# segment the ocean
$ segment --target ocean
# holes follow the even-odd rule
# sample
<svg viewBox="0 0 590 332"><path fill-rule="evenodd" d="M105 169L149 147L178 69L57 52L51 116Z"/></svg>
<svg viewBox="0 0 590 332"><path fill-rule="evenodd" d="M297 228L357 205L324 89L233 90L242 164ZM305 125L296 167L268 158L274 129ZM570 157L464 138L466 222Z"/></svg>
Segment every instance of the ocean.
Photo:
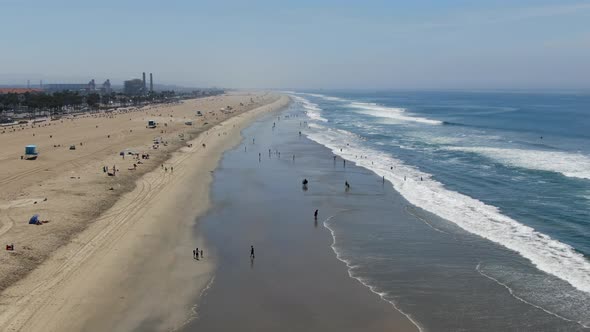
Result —
<svg viewBox="0 0 590 332"><path fill-rule="evenodd" d="M392 218L350 217L335 217L323 222L333 235L333 249L339 259L347 264L350 276L357 279L408 316L423 330L496 330L514 326L518 330L587 330L590 323L590 94L557 93L429 92L289 91L295 102L292 107L308 115L301 124L303 135L331 150L334 154L374 173L409 202L404 211L426 226L417 228Z"/></svg>

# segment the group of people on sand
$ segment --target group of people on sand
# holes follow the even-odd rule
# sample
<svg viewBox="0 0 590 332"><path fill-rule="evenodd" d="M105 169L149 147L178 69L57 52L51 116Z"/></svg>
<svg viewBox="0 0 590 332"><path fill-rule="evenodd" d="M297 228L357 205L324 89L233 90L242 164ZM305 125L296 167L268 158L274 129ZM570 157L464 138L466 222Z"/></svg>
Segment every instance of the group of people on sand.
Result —
<svg viewBox="0 0 590 332"><path fill-rule="evenodd" d="M111 172L108 166L103 166L102 171L103 169L103 173L107 173L107 175L111 176L115 176L118 171L120 171L115 167L117 166L113 165L112 170Z"/></svg>
<svg viewBox="0 0 590 332"><path fill-rule="evenodd" d="M193 258L197 260L203 259L204 258L204 254L202 248L200 251L198 247L197 248L193 250Z"/></svg>
<svg viewBox="0 0 590 332"><path fill-rule="evenodd" d="M197 248L193 250L193 259L200 260L200 259L204 259L204 254L202 248L200 251L198 247ZM255 257L255 252L254 247L255 246L251 245L250 250L250 258L252 261Z"/></svg>

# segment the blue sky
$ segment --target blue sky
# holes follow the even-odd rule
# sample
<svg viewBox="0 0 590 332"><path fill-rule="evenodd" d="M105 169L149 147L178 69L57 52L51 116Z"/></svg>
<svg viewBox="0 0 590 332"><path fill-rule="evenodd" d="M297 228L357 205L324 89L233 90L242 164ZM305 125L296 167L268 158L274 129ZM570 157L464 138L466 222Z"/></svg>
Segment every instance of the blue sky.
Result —
<svg viewBox="0 0 590 332"><path fill-rule="evenodd" d="M33 82L84 81L95 77L99 82L109 77L115 84L132 77L139 77L142 71L153 72L157 82L196 86L299 88L462 89L588 89L590 85L590 1L531 1L527 0L469 1L450 0L380 1L255 1L132 1L0 0L0 26L2 47L0 51L0 84Z"/></svg>

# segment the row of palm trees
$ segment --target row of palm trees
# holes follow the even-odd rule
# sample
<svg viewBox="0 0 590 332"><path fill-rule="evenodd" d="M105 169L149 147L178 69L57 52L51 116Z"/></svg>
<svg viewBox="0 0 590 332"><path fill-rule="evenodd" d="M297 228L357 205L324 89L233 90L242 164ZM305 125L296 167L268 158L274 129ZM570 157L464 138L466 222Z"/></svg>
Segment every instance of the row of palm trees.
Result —
<svg viewBox="0 0 590 332"><path fill-rule="evenodd" d="M141 96L129 96L122 93L118 93L114 92L102 95L97 93L82 94L74 91L63 91L50 94L46 93L32 93L28 92L23 94L10 93L6 94L0 94L0 111L4 111L9 110L29 112L36 111L45 111L49 110L58 113L62 110L77 109L83 109L87 108L91 109L108 108L115 106L123 106L138 105L157 102L163 102L176 96L174 91L151 92L150 94Z"/></svg>

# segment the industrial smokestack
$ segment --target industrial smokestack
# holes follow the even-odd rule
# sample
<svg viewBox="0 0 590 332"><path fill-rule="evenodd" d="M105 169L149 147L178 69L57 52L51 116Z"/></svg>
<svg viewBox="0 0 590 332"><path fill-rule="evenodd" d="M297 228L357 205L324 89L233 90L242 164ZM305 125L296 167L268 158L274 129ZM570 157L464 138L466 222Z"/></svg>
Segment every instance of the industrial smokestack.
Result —
<svg viewBox="0 0 590 332"><path fill-rule="evenodd" d="M150 75L150 92L153 92L153 76L151 72Z"/></svg>
<svg viewBox="0 0 590 332"><path fill-rule="evenodd" d="M143 81L143 88L145 92L146 90L146 76L145 72L142 73Z"/></svg>

